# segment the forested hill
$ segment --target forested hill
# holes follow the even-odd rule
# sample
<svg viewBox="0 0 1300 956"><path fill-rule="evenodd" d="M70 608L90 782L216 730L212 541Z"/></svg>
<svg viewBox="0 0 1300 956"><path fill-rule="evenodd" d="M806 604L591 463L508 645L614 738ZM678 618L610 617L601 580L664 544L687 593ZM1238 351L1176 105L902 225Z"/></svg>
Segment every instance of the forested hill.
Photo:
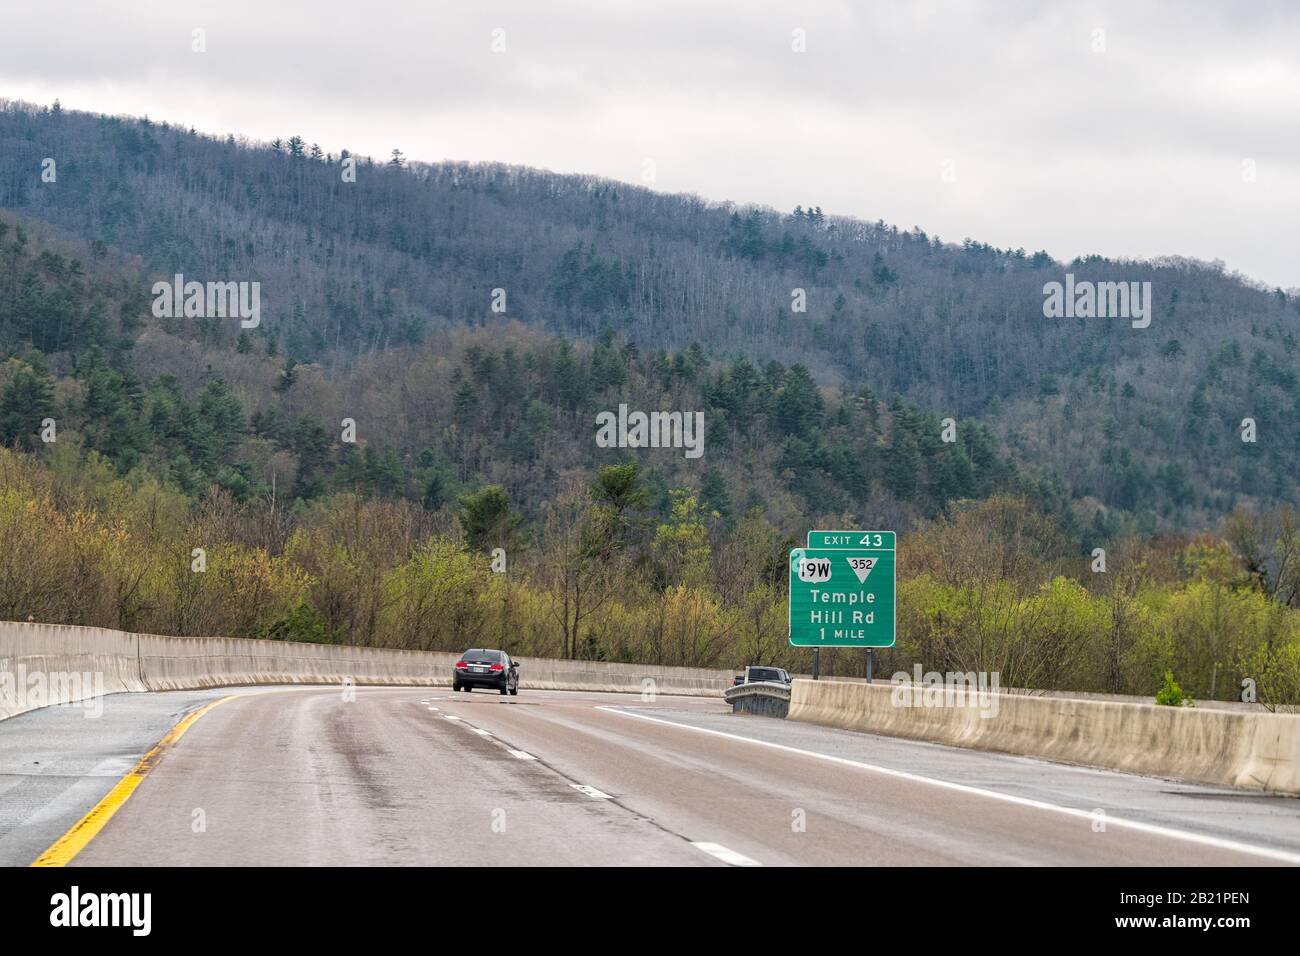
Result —
<svg viewBox="0 0 1300 956"><path fill-rule="evenodd" d="M368 421L371 456L394 455L412 485L419 469L441 469L465 484L496 477L520 428L568 428L574 442L584 441L591 411L630 393L651 408L668 401L730 415L725 433L771 457L759 496L790 494L790 513L890 513L891 501L929 513L952 495L979 494L1017 469L1020 481L1075 499L1082 521L1117 522L1128 512L1144 525L1203 526L1243 501L1295 501L1300 458L1297 296L1255 287L1212 266L1180 260L1056 262L1049 256L836 217L820 209L811 183L808 212L741 208L596 179L493 165L360 159L354 182L345 181L341 156L324 154L292 131L273 144L205 136L162 124L8 104L0 105L0 206L87 243L78 268L104 274L104 284L52 276L42 248L8 253L9 285L28 297L0 321L0 348L31 368L30 349L45 353L52 374L121 376L124 421L157 406L160 387L180 402L199 403L218 378L239 404L243 422L218 460L256 484L266 476L253 452L231 458L235 445L258 438L291 455L295 474L303 458L287 437L310 414L325 422L361 401L388 402L379 423ZM149 285L180 272L191 279L261 282L263 324L242 336L237 322L158 321L149 314ZM1096 281L1151 281L1155 308L1148 329L1121 319L1045 319L1042 286L1068 273ZM564 467L590 467L596 451L576 444L549 462L517 452L538 471L519 480L524 499L542 495ZM118 455L159 459L206 476L199 452L156 431ZM510 362L531 363L522 404L508 405L484 383ZM961 425L960 457L926 471L943 417ZM736 430L725 389L752 376L741 413L759 424L762 438ZM49 289L79 281L81 319L67 320L70 304L33 296L33 280ZM785 424L774 426L781 393L821 385ZM705 459L740 496L742 467ZM413 414L408 402L444 394L452 400ZM1241 421L1255 419L1257 442L1240 441ZM505 315L492 313L493 289L505 290ZM574 349L529 327L584 342ZM55 159L56 181L41 178L45 159ZM796 289L806 294L806 312L791 310ZM70 383L52 402L81 395Z"/></svg>
<svg viewBox="0 0 1300 956"><path fill-rule="evenodd" d="M983 498L999 490L1024 490L1063 515L1065 503L1051 483L1007 461L987 425L963 422L954 443L942 442L937 418L896 399L885 403L865 387L823 394L805 366L712 361L699 346L645 352L605 330L591 343L574 343L516 323L489 329L433 329L423 342L390 349L333 371L280 354L275 338L256 341L247 333L227 349L210 325L192 338L171 321L160 326L135 303L142 276L130 262L0 216L0 340L10 344L0 368L0 442L68 464L68 449L99 454L125 475L139 468L196 497L215 484L243 502L272 495L308 501L339 492L415 500L435 512L484 484L500 484L523 516L534 517L568 480L627 457L627 450L598 448L592 425L599 410L670 407L701 410L707 421L703 461L689 459L680 448L641 451L650 512L667 515L673 488L691 488L724 526L757 505L780 527L795 529L813 515L840 516L872 512L898 524L938 512L953 498ZM46 417L56 420L58 452L39 435ZM355 422L355 443L340 440L343 419Z"/></svg>

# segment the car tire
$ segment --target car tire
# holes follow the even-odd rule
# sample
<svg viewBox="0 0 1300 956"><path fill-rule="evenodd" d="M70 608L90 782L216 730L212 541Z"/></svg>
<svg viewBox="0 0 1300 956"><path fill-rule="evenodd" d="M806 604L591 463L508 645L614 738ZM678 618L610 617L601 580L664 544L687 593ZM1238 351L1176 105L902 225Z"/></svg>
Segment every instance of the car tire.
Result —
<svg viewBox="0 0 1300 956"><path fill-rule="evenodd" d="M472 685L463 685L461 689L467 693L472 692Z"/></svg>
<svg viewBox="0 0 1300 956"><path fill-rule="evenodd" d="M510 691L511 695L517 696L519 691L517 683Z"/></svg>
<svg viewBox="0 0 1300 956"><path fill-rule="evenodd" d="M500 689L500 695L505 697L508 693L509 689L508 684L509 683L501 685L503 686Z"/></svg>
<svg viewBox="0 0 1300 956"><path fill-rule="evenodd" d="M454 683L452 688L454 692L461 692L461 685L458 683Z"/></svg>

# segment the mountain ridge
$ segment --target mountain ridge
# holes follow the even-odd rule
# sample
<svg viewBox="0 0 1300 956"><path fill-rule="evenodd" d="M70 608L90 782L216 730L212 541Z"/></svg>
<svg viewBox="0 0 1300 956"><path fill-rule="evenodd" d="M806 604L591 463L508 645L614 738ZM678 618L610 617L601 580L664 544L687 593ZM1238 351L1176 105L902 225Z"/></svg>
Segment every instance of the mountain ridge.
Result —
<svg viewBox="0 0 1300 956"><path fill-rule="evenodd" d="M189 340L219 368L245 348L346 377L361 363L395 349L414 352L458 328L501 329L506 321L591 343L603 336L643 352L683 352L695 342L717 367L740 360L805 366L826 396L865 389L960 424L988 425L1002 446L1040 475L1053 476L1090 521L1098 501L1106 510L1131 513L1145 528L1207 526L1241 503L1295 502L1300 430L1287 418L1300 405L1294 325L1300 299L1190 259L1113 260L1091 255L1060 264L1048 256L966 240L960 247L922 232L799 210L797 215L658 192L605 180L489 164L362 165L354 184L299 139L262 147L136 120L5 105L0 115L0 205L137 260L142 273L261 281L267 319L246 338L234 323L145 323L149 367L182 361L180 343ZM1042 288L1069 271L1092 281L1151 281L1155 289L1152 327L1135 331L1120 319L1044 319ZM1233 432L1246 417L1255 419L1261 441L1247 447ZM58 183L42 184L37 174L46 155L60 160ZM494 289L505 292L505 315L491 312ZM278 395L261 382L258 403ZM791 311L799 289L808 311ZM146 306L145 289L126 311Z"/></svg>

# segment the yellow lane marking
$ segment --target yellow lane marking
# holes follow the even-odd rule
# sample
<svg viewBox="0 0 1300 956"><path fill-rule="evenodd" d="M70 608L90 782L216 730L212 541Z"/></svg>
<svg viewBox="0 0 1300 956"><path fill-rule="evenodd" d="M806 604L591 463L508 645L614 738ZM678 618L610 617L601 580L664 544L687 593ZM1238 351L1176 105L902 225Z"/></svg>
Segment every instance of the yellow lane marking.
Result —
<svg viewBox="0 0 1300 956"><path fill-rule="evenodd" d="M125 777L78 822L30 865L38 867L55 867L67 865L102 829L133 793L148 774L196 721L206 713L221 704L234 699L238 695L232 695L214 701L189 714L177 724L147 753L139 761Z"/></svg>

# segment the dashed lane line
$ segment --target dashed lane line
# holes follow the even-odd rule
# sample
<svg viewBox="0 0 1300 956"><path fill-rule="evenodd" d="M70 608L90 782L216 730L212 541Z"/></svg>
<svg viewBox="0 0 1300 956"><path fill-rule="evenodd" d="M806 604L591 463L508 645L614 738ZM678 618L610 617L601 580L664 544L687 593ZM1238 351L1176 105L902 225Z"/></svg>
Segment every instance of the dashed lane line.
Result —
<svg viewBox="0 0 1300 956"><path fill-rule="evenodd" d="M704 852L732 866L755 867L763 865L755 860L719 844L711 842L705 842L691 841L691 845Z"/></svg>
<svg viewBox="0 0 1300 956"><path fill-rule="evenodd" d="M569 785L574 789L586 795L595 799L612 799L611 796L593 787L587 785L573 784Z"/></svg>

